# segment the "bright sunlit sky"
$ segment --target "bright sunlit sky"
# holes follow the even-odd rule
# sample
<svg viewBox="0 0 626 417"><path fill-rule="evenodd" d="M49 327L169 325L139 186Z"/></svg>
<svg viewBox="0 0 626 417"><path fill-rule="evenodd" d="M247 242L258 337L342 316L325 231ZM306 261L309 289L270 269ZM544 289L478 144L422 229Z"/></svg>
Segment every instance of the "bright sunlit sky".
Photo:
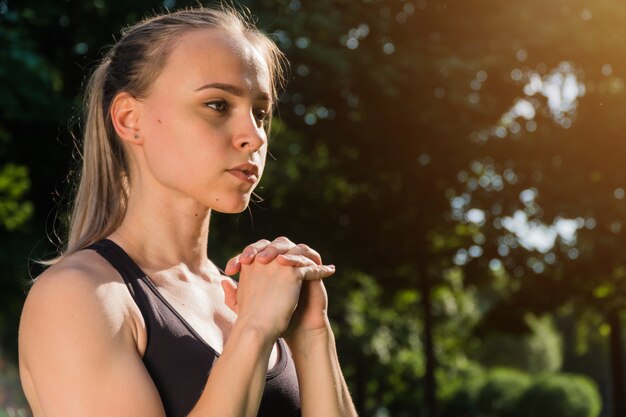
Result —
<svg viewBox="0 0 626 417"><path fill-rule="evenodd" d="M565 128L569 128L576 113L578 104L578 98L585 95L585 86L579 79L575 66L568 62L563 62L543 75L534 70L524 72L520 69L512 70L511 79L520 83L520 96L494 126L477 133L473 138L481 142L488 140L499 140L518 135L522 129L532 132L537 129L536 115L541 112L548 113L554 122ZM536 219L531 219L526 211L520 209L509 215L500 217L501 226L511 234L520 245L529 250L534 250L545 254L552 250L559 238L562 243L571 245L575 243L577 231L582 227L590 226L590 222L580 218L556 218L552 224L545 224ZM478 181L474 180L464 173L460 174L460 179L466 182L469 193L450 199L453 213L471 223L482 225L486 220L486 214L483 210L471 207L471 192L479 187L500 189L507 183L513 183L517 180L514 172L509 169L500 174L496 173L493 167L477 161L473 164L478 166L473 172L480 172ZM478 243L468 249L459 251L454 261L461 265L471 258L482 255L482 249ZM519 198L527 209L534 207L538 193L537 189L526 189L520 193ZM504 239L499 249L500 255L504 256L508 255L510 241ZM518 60L522 63L526 58L526 51L520 50ZM610 66L605 66L602 73L608 76L612 71ZM481 79L481 74L477 74L477 79ZM572 251L571 256L578 255ZM482 74L482 78L486 78L486 74Z"/></svg>

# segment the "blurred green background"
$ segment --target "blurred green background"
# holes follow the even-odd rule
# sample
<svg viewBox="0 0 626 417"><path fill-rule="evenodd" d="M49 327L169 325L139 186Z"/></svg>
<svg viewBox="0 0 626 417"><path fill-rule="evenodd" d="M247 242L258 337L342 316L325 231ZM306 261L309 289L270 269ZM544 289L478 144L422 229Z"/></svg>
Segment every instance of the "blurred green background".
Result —
<svg viewBox="0 0 626 417"><path fill-rule="evenodd" d="M626 415L624 375L624 322L626 295L626 134L626 91L626 3L619 0L406 0L262 0L241 2L257 16L259 26L273 37L292 62L288 90L282 95L270 148L272 155L258 193L262 199L240 216L215 215L208 254L220 265L251 241L283 235L318 249L339 271L327 284L341 361L361 416L619 417ZM17 376L17 328L28 281L42 270L34 261L54 255L63 228L77 162L73 136L80 136L80 101L85 81L93 65L125 26L152 12L195 5L195 1L167 0L0 0L0 416L30 416Z"/></svg>

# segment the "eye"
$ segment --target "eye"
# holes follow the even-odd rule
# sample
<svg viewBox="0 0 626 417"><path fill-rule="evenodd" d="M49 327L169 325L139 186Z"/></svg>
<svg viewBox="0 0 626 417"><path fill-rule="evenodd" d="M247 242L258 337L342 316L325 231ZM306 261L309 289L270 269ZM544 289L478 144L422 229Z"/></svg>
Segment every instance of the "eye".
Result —
<svg viewBox="0 0 626 417"><path fill-rule="evenodd" d="M254 110L254 116L257 121L258 124L261 125L265 124L265 123L269 118L270 114L268 110L261 108L259 109Z"/></svg>
<svg viewBox="0 0 626 417"><path fill-rule="evenodd" d="M206 106L218 112L224 112L228 110L228 104L226 101L222 100L215 100L217 101L212 101L204 104L206 105Z"/></svg>

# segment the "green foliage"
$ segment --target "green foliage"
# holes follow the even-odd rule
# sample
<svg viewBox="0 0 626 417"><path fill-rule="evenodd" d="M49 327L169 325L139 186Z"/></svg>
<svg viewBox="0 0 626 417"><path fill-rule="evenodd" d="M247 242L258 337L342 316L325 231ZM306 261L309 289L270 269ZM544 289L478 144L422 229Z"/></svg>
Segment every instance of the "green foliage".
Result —
<svg viewBox="0 0 626 417"><path fill-rule="evenodd" d="M600 397L597 387L587 378L578 375L564 374L553 374L533 375L517 370L505 368L495 368L485 374L479 373L467 380L446 400L443 417L541 417L545 416L556 417L598 417L601 406Z"/></svg>
<svg viewBox="0 0 626 417"><path fill-rule="evenodd" d="M413 291L404 291L396 295L390 305L383 300L381 287L372 277L357 271L350 271L339 274L327 283L328 291L343 302L332 304L330 312L341 356L352 358L344 364L344 370L357 402L362 404L364 413L372 413L383 405L394 415L398 415L404 410L416 409L419 405L419 387L417 380L424 372L419 320L415 320L415 301L417 294Z"/></svg>
<svg viewBox="0 0 626 417"><path fill-rule="evenodd" d="M478 417L480 414L480 409L478 405L478 397L482 388L485 383L485 373L481 371L460 380L455 391L452 392L449 397L444 399L444 408L443 417Z"/></svg>
<svg viewBox="0 0 626 417"><path fill-rule="evenodd" d="M561 417L598 417L601 407L601 401L596 385L587 378L575 375L560 375L547 375L540 378L525 392L520 401L519 417L538 417L542 416Z"/></svg>
<svg viewBox="0 0 626 417"><path fill-rule="evenodd" d="M443 398L447 397L451 391L455 390L458 384L481 371L481 366L472 359L472 354L475 350L479 341L473 334L474 329L482 316L481 305L481 296L475 287L466 285L464 273L461 268L453 267L443 271L443 280L432 292L433 309L436 313L439 321L434 333L435 343L437 347L437 359L440 365L436 373L437 382L440 387L439 396Z"/></svg>
<svg viewBox="0 0 626 417"><path fill-rule="evenodd" d="M322 141L309 142L301 133L288 128L280 119L272 121L270 152L273 157L268 161L264 175L262 196L267 193L269 205L276 209L281 209L286 205L291 208L285 200L291 198L295 195L300 195L301 210L309 206L312 212L317 212L317 205L326 205L330 204L342 206L350 202L359 194L363 192L363 186L350 181L344 176L337 172L336 162L329 153L328 145ZM309 217L311 213L301 212L304 216Z"/></svg>
<svg viewBox="0 0 626 417"><path fill-rule="evenodd" d="M561 367L562 361L562 352L561 339L550 317L546 316L540 318L528 313L525 320L530 330L529 334L491 333L483 338L478 355L479 362L489 367L499 366L512 367L534 373L558 371Z"/></svg>
<svg viewBox="0 0 626 417"><path fill-rule="evenodd" d="M20 166L12 164L6 164L0 168L0 225L4 226L7 230L14 230L25 224L31 216L34 208L32 202L23 200L30 186L30 180L28 174L28 168L24 166Z"/></svg>
<svg viewBox="0 0 626 417"><path fill-rule="evenodd" d="M485 416L502 417L516 417L518 409L524 406L520 399L524 392L531 384L531 377L526 373L516 370L504 368L497 368L490 370L485 379L485 382L479 392L477 400L477 406L482 411Z"/></svg>
<svg viewBox="0 0 626 417"><path fill-rule="evenodd" d="M61 116L56 98L55 94L62 89L63 83L58 70L49 64L42 55L35 51L35 42L26 35L20 26L8 26L0 25L0 43L6 46L0 49L0 100L3 118L10 120L26 121L35 120L39 122L46 121L56 121ZM13 16L16 21L10 23L18 23L21 19L17 16Z"/></svg>

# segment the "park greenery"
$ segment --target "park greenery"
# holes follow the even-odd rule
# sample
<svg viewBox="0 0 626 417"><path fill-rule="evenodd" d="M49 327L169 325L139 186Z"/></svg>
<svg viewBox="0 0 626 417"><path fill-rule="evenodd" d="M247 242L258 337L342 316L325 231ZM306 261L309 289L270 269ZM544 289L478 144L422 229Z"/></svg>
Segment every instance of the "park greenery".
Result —
<svg viewBox="0 0 626 417"><path fill-rule="evenodd" d="M624 320L626 297L626 145L624 136L626 53L626 4L617 0L528 0L513 2L486 0L251 0L238 2L255 16L260 27L274 38L291 62L289 81L273 122L267 171L249 211L236 216L214 215L208 254L220 265L251 241L283 235L316 248L339 272L327 282L341 362L361 416L616 417L626 415L626 387L624 383ZM80 104L85 80L96 61L125 26L153 12L196 5L197 1L0 0L0 387L0 416L30 415L20 390L16 367L17 324L29 281L42 270L34 260L52 258L61 242L77 166L76 138L80 138Z"/></svg>

